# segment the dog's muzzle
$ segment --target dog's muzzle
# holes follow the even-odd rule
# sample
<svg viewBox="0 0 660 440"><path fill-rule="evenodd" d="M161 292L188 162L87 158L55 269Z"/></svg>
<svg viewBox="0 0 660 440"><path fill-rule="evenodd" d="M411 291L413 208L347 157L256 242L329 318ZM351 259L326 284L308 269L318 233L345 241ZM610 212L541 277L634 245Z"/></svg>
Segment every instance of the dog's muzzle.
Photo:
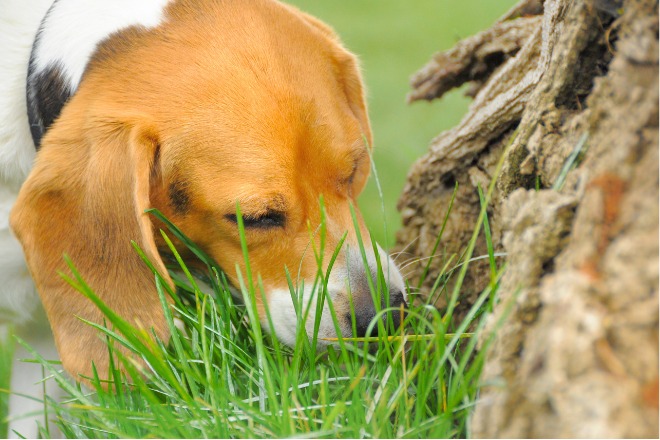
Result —
<svg viewBox="0 0 660 440"><path fill-rule="evenodd" d="M329 275L327 296L321 309L321 317L317 316L317 302L320 296L319 288L314 288L314 280L299 280L300 289L293 297L298 296L300 308L294 305L292 295L289 289L274 289L269 294L268 307L272 318L273 328L278 338L287 345L295 345L298 325L301 321L298 314L302 314L305 330L310 340L316 335L319 346L327 345L338 337L351 337L378 336L381 327L376 320L382 320L386 333L398 332L402 323L401 307L407 308L404 280L393 260L378 246L378 250L382 275L378 273L378 265L376 257L372 252L364 258L357 248L345 245L343 263L335 265ZM337 322L335 323L329 304L331 302ZM268 319L262 319L264 327L269 328Z"/></svg>

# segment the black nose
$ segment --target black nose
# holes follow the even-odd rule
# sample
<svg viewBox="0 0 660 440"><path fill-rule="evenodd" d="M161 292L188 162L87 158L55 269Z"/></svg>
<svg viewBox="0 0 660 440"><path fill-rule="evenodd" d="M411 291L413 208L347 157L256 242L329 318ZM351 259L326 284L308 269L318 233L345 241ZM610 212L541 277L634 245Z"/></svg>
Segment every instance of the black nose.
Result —
<svg viewBox="0 0 660 440"><path fill-rule="evenodd" d="M356 333L356 337L374 337L379 335L379 327L377 323L373 325L371 331L367 334L369 327L377 313L372 300L369 300L366 304L362 304L354 310L355 315ZM389 292L389 307L399 309L403 304L404 310L407 306L403 294L398 288ZM386 313L391 319L391 326L389 322L385 322L385 331L388 333L395 331L400 327L402 318L400 310ZM381 299L381 308L386 308L388 304L386 297Z"/></svg>
<svg viewBox="0 0 660 440"><path fill-rule="evenodd" d="M401 325L402 319L405 318L405 314L400 311L402 305L404 310L407 308L407 304L404 298L403 292L397 289L397 290L390 292L390 306L398 310L391 312L392 320L392 325L395 331L399 329Z"/></svg>

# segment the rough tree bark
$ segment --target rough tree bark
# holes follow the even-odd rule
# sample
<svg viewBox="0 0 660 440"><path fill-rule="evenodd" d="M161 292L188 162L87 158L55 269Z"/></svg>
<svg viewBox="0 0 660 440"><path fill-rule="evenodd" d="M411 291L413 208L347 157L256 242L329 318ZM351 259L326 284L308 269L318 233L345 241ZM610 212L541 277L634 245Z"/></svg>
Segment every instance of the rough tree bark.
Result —
<svg viewBox="0 0 660 440"><path fill-rule="evenodd" d="M489 30L458 43L454 49L438 55L414 77L410 100L439 98L447 90L467 82L474 100L462 123L433 140L428 153L413 166L399 204L405 224L398 236L399 249L418 257L428 257L433 249L456 183L459 189L440 247L424 286L427 292L445 263L445 256L464 250L481 209L476 186L486 187L494 176L498 182L488 213L496 251L506 253L507 269L498 292L499 298L482 338L495 332L495 340L488 348L480 400L471 423L472 435L481 437L658 437L658 2L653 0L524 0ZM467 307L490 280L487 261L475 261L464 284L462 307ZM502 153L506 160L500 176L492 175ZM414 282L425 272L423 262L410 274ZM475 255L487 254L484 241L477 244ZM495 324L511 309L500 328Z"/></svg>

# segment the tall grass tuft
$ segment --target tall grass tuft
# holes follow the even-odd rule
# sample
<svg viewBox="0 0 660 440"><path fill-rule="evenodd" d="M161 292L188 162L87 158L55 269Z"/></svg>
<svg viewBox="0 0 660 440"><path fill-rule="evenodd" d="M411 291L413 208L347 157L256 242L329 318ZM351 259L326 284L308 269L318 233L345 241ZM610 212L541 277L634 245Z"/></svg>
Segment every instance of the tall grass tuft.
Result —
<svg viewBox="0 0 660 440"><path fill-rule="evenodd" d="M240 208L237 215L247 271L238 273L239 286L232 286L214 261L157 211L151 212L168 227L162 233L174 258L169 268L177 290L173 291L136 245L136 250L152 270L171 334L169 344L135 328L109 309L86 283L69 260L70 276L62 275L75 288L96 304L105 314L106 326L94 324L107 340L111 363L109 372L96 372L90 379L91 389L72 382L58 367L32 352L69 396L64 401L45 401L52 421L68 438L188 438L335 437L358 438L396 437L403 438L455 438L468 436L469 416L478 396L483 350L477 351L477 335L494 300L503 270L496 265L485 210L489 193L483 197L482 216L465 254L449 256L429 298L435 297L456 277L449 308L443 314L431 305L431 299L411 301L402 326L394 329L389 319L385 324L389 329L388 336L361 338L337 338L326 350L317 349L316 336L310 342L303 323L311 317L311 306L320 310L326 302L336 322L331 298L327 291L328 275L340 248L336 249L330 262L322 261L324 241L312 250L317 258L318 270L314 285L316 304L303 302L302 288L287 271L292 300L296 306L299 331L293 348L282 345L273 335L271 316L263 329L257 316L256 299L265 296L260 278L251 271ZM492 280L462 322L455 322L452 312L482 224L486 227ZM170 237L188 248L207 268L203 273L189 269ZM369 281L374 299L383 295L387 270L379 261L377 278ZM120 346L135 354L142 362L123 356ZM403 310L388 308L380 311L388 317ZM50 437L51 428L42 428L42 438ZM324 224L311 234L324 234ZM203 293L202 284L209 286L212 293ZM364 256L366 243L359 242L361 252Z"/></svg>
<svg viewBox="0 0 660 440"><path fill-rule="evenodd" d="M11 337L11 328L0 329L0 414L9 414L9 393L1 391L10 389L10 382L12 366L12 359L14 355L15 342ZM8 425L7 421L0 418L0 438L8 438Z"/></svg>

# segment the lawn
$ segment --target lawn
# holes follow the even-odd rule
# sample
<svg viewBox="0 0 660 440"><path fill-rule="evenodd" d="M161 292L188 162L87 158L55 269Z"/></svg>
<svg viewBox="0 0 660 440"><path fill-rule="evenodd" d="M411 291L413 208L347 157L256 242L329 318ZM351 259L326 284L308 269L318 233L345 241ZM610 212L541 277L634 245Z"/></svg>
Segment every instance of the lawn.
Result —
<svg viewBox="0 0 660 440"><path fill-rule="evenodd" d="M368 91L368 101L375 146L374 157L383 193L387 235L385 230L380 198L372 178L360 199L361 211L376 240L387 249L392 246L395 232L401 225L396 203L403 188L408 170L413 162L425 153L432 138L458 123L470 104L460 90L449 93L440 101L431 103L419 102L408 106L405 99L409 89L409 77L427 62L435 52L449 49L459 40L485 29L517 2L510 0L464 0L460 1L440 0L390 1L374 0L292 0L291 3L316 16L333 26L346 46L360 57Z"/></svg>

